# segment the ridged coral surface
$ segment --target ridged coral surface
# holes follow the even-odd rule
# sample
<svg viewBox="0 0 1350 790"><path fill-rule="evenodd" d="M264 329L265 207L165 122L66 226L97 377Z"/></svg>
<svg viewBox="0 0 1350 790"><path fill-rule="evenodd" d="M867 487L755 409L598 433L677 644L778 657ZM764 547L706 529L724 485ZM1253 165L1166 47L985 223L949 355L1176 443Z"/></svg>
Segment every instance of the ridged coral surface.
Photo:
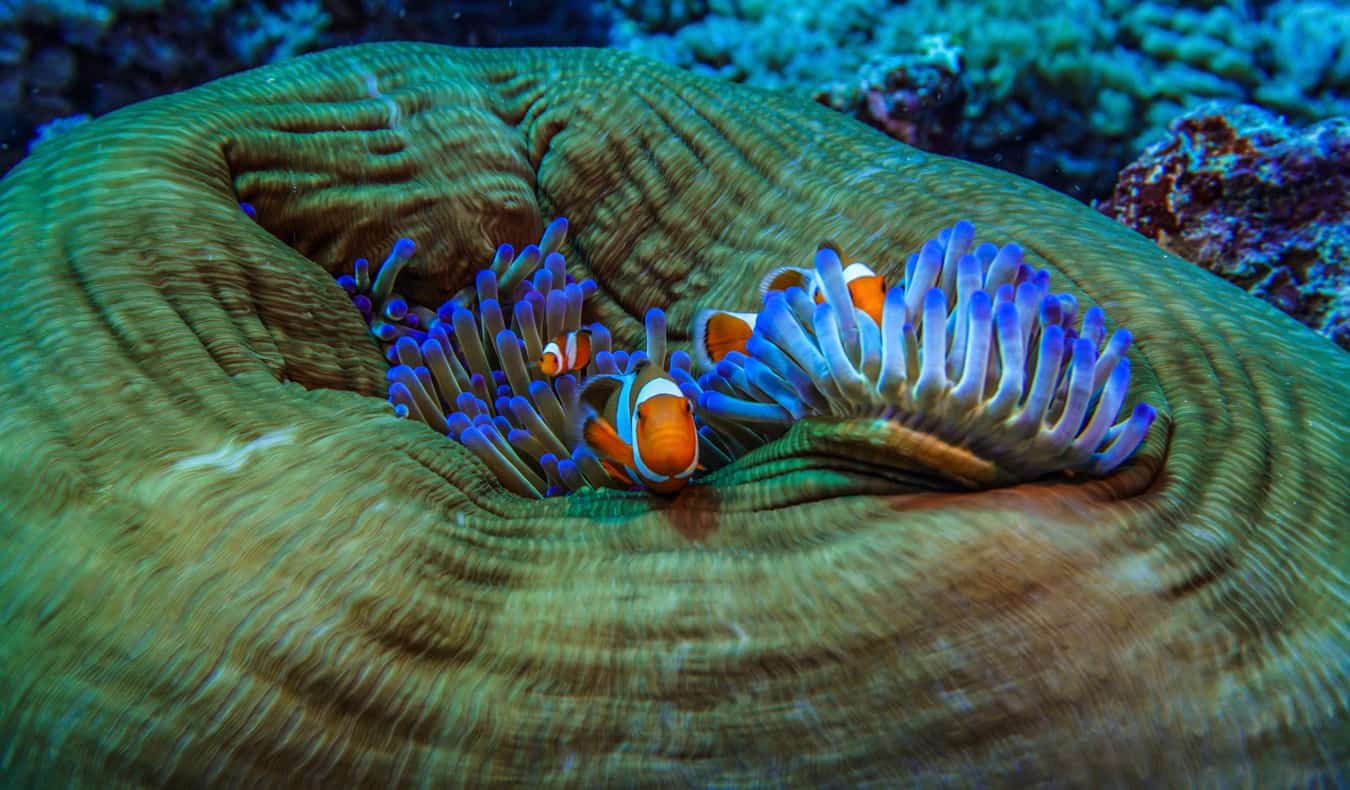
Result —
<svg viewBox="0 0 1350 790"><path fill-rule="evenodd" d="M1071 200L1008 175L917 152L820 107L704 80L614 53L558 50L472 52L426 46L388 45L327 52L128 108L45 144L0 185L1 369L0 432L0 769L14 786L551 784L1030 785L1306 785L1337 780L1350 760L1347 653L1350 358L1294 321ZM598 316L631 348L647 306L665 306L674 342L700 307L751 308L760 275L830 239L895 276L883 250L910 249L963 216L994 238L1015 238L1057 284L1133 331L1131 397L1157 406L1160 416L1136 458L1103 480L1033 482L981 492L928 490L922 478L892 472L897 450L857 429L794 431L670 499L613 491L531 502L506 492L467 449L390 410L380 349L334 279L354 259L413 236L420 248L399 281L409 298L433 304L464 287L498 243L536 240L548 216L572 220L568 264L597 281ZM238 201L254 203L261 226L239 212Z"/></svg>

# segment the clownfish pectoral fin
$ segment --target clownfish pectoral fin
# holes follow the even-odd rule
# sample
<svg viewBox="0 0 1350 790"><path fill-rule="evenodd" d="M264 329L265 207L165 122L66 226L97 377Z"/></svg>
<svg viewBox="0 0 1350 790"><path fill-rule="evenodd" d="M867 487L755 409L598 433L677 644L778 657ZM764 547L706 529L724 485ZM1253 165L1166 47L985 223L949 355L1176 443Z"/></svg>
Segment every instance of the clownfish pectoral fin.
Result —
<svg viewBox="0 0 1350 790"><path fill-rule="evenodd" d="M695 318L692 345L696 359L702 369L710 369L731 351L747 353L747 342L752 335L757 314L719 310L702 310Z"/></svg>
<svg viewBox="0 0 1350 790"><path fill-rule="evenodd" d="M792 287L799 287L809 292L813 291L812 285L815 281L816 276L813 271L799 267L786 266L773 269L762 279L760 286L760 293L762 297L773 291L785 291Z"/></svg>
<svg viewBox="0 0 1350 790"><path fill-rule="evenodd" d="M597 374L585 378L578 395L579 405L573 423L567 427L573 440L583 436L586 423L593 418L603 418L610 414L607 410L609 402L623 389L624 377L606 374Z"/></svg>
<svg viewBox="0 0 1350 790"><path fill-rule="evenodd" d="M603 418L591 414L583 426L582 436L586 445L604 460L608 460L628 468L635 466L632 447L621 439L611 424Z"/></svg>

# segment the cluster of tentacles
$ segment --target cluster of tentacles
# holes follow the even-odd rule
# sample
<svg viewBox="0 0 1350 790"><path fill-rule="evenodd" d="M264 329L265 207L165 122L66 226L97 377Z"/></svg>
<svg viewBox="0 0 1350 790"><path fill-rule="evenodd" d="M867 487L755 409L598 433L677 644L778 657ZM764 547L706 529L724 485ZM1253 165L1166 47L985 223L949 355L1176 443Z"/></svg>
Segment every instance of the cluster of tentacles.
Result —
<svg viewBox="0 0 1350 790"><path fill-rule="evenodd" d="M549 225L538 244L516 251L504 244L474 284L434 310L410 303L394 291L395 280L416 251L413 241L401 238L375 273L363 258L339 281L384 347L389 364L389 397L398 415L415 419L464 444L486 463L506 487L522 496L552 496L591 487L631 487L583 440L581 425L594 409L581 395L589 377L631 375L646 361L662 367L695 406L700 456L707 468L720 468L806 419L871 420L868 430L903 432L919 439L903 445L956 448L993 472L952 476L984 483L1070 471L1102 475L1124 462L1141 444L1157 413L1143 402L1117 423L1128 393L1130 332L1120 328L1107 339L1103 309L1091 306L1077 325L1077 302L1071 295L1050 293L1048 272L1027 266L1018 245L974 244L974 226L958 222L908 258L902 282L886 291L878 316L855 306L838 252L826 246L817 253L809 289L768 290L743 348L712 359L701 353L702 376L696 376L688 353L667 354L665 316L658 307L646 313L647 350L631 352L611 349L611 335L601 323L584 324L584 304L597 285L568 276L561 251L568 224L560 218ZM537 363L550 341L584 329L590 333L591 359L574 374L546 375Z"/></svg>
<svg viewBox="0 0 1350 790"><path fill-rule="evenodd" d="M1141 444L1157 412L1140 402L1128 417L1116 423L1129 388L1129 330L1119 329L1107 339L1103 309L1090 306L1076 329L1078 307L1074 296L1049 292L1049 273L1028 266L1018 245L974 244L974 226L963 221L944 231L907 259L902 282L886 291L878 320L854 305L840 255L826 246L817 252L810 295L803 287L767 291L750 335L741 348L714 359L699 355L708 369L697 381L677 374L687 395L698 403L698 416L714 429L709 437L723 454L735 457L785 432L805 418L877 418L882 430L913 432L992 463L992 480L1031 479L1062 470L1103 475L1124 462Z"/></svg>
<svg viewBox="0 0 1350 790"><path fill-rule="evenodd" d="M388 363L389 399L400 416L418 420L471 449L509 490L526 497L553 496L589 487L629 488L581 438L581 425L593 407L581 401L582 388L589 377L631 375L644 362L688 373L692 363L687 353L677 351L667 359L665 314L655 307L646 314L647 350L630 352L611 348L611 335L602 323L583 324L583 302L597 289L593 279L576 280L568 274L560 248L567 233L567 220L560 218L548 225L539 243L516 252L510 244L500 245L489 267L479 271L474 284L433 310L409 302L394 291L396 279L416 251L412 239L400 239L373 275L367 259L355 260L353 274L337 278L384 348ZM584 329L589 330L591 360L575 373L548 376L537 364L550 341Z"/></svg>

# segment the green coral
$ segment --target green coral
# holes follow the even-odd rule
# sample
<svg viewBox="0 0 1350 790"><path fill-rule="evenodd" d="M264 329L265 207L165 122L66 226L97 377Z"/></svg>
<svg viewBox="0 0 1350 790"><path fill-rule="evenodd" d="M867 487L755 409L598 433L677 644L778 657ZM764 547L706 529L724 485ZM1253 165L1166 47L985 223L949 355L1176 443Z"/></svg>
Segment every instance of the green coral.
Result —
<svg viewBox="0 0 1350 790"><path fill-rule="evenodd" d="M1302 123L1350 113L1350 17L1329 2L1293 0L1254 6L1234 0L1203 4L1174 0L1138 3L1131 0L988 0L970 3L917 0L898 5L880 0L845 0L818 8L787 4L710 2L701 15L655 33L629 2L613 32L614 43L690 68L735 80L827 97L832 106L865 114L863 96L876 63L899 54L923 52L923 42L938 34L960 50L970 88L957 153L1026 174L1081 197L1108 192L1119 167L1164 132L1168 122L1184 110L1210 99L1259 102Z"/></svg>

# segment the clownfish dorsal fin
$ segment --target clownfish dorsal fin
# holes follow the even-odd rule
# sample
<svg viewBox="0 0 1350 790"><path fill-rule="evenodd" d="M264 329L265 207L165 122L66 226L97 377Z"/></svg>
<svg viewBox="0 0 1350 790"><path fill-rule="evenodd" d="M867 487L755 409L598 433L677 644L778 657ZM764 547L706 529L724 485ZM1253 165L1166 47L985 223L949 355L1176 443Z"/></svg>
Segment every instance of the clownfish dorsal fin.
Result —
<svg viewBox="0 0 1350 790"><path fill-rule="evenodd" d="M828 249L835 253L840 259L841 263L846 266L850 262L843 252L841 247L834 239L823 239L818 246L818 251L822 249Z"/></svg>
<svg viewBox="0 0 1350 790"><path fill-rule="evenodd" d="M624 377L615 375L602 374L588 376L579 393L580 402L596 415L606 416L606 411L612 399L622 388L624 384Z"/></svg>
<svg viewBox="0 0 1350 790"><path fill-rule="evenodd" d="M771 292L776 291L785 291L792 287L800 287L810 292L810 285L815 277L814 272L800 267L784 266L773 269L765 275L760 284L760 294L761 298Z"/></svg>
<svg viewBox="0 0 1350 790"><path fill-rule="evenodd" d="M712 309L704 309L695 316L692 346L695 358L701 368L707 371L729 352L734 351L746 352L746 343L752 334L757 315L753 313L736 312Z"/></svg>
<svg viewBox="0 0 1350 790"><path fill-rule="evenodd" d="M612 427L618 418L620 396L631 377L626 375L598 374L586 378L578 394L578 407L574 421L570 428L574 437L583 437L586 422L593 416L609 421Z"/></svg>

